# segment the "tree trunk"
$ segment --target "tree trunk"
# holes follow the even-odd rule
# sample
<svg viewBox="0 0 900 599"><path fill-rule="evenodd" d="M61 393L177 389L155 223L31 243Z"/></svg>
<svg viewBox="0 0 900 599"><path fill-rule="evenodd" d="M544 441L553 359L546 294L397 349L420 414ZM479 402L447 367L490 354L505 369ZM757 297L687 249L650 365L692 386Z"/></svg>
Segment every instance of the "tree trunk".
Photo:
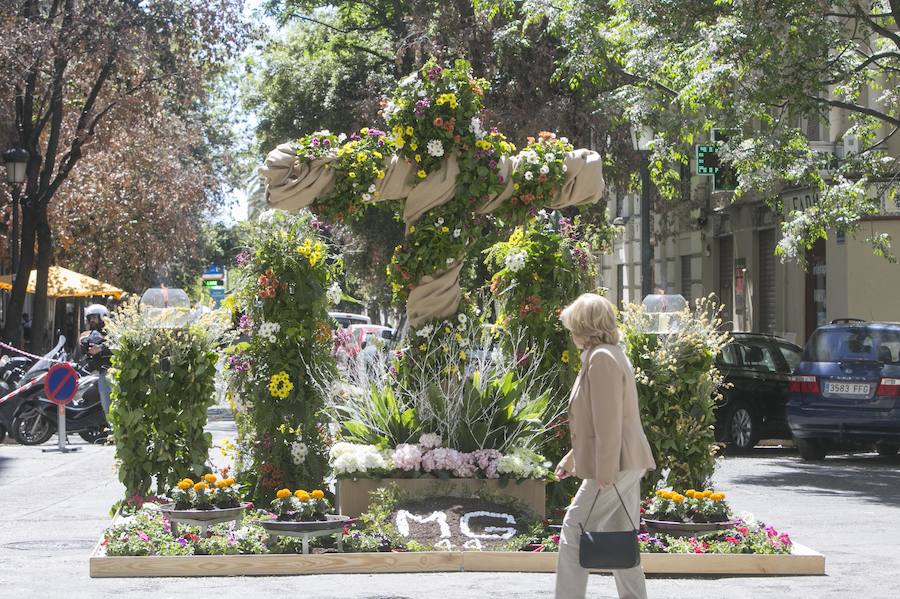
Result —
<svg viewBox="0 0 900 599"><path fill-rule="evenodd" d="M21 323L29 276L34 266L35 251L34 253L37 224L37 220L34 208L23 204L22 211L22 226L18 268L15 274L15 280L11 292L4 331L4 338L14 345L21 347L21 336L22 330Z"/></svg>
<svg viewBox="0 0 900 599"><path fill-rule="evenodd" d="M48 329L48 281L49 269L52 259L52 234L49 224L46 204L39 208L37 227L38 250L37 255L37 271L34 301L34 312L32 330L31 352L42 354L51 347L51 333Z"/></svg>

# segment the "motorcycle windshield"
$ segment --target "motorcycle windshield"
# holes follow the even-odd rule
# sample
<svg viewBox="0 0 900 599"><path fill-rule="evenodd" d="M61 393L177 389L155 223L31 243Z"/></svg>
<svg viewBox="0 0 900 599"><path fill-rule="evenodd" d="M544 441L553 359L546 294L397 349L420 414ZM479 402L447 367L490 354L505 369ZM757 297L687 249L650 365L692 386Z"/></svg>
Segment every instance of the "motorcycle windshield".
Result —
<svg viewBox="0 0 900 599"><path fill-rule="evenodd" d="M27 371L23 377L23 379L35 373L45 371L49 369L53 362L61 351L65 344L66 340L65 336L60 336L58 342L54 348L39 360Z"/></svg>

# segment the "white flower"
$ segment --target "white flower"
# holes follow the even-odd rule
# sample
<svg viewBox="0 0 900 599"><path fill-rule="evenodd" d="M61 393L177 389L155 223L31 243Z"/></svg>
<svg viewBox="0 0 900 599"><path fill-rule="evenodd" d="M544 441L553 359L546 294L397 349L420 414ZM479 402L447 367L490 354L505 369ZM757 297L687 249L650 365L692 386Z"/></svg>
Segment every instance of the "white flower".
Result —
<svg viewBox="0 0 900 599"><path fill-rule="evenodd" d="M467 314L461 313L457 316L457 318L460 324L466 324L468 320Z"/></svg>
<svg viewBox="0 0 900 599"><path fill-rule="evenodd" d="M326 296L329 301L335 305L339 304L342 298L343 293L339 283L333 282L326 292Z"/></svg>
<svg viewBox="0 0 900 599"><path fill-rule="evenodd" d="M338 136L338 141L342 143L347 139L347 138L346 134L342 132Z"/></svg>
<svg viewBox="0 0 900 599"><path fill-rule="evenodd" d="M453 237L455 238L459 238L461 234L461 229L457 228L453 231Z"/></svg>
<svg viewBox="0 0 900 599"><path fill-rule="evenodd" d="M444 148L440 140L432 139L427 144L427 152L432 156L436 157L440 157L444 155Z"/></svg>
<svg viewBox="0 0 900 599"><path fill-rule="evenodd" d="M372 197L370 193L365 193L361 196L363 201L370 201Z"/></svg>
<svg viewBox="0 0 900 599"><path fill-rule="evenodd" d="M497 472L514 478L523 479L541 479L547 475L547 469L544 463L544 457L532 451L522 448L517 448L510 453L501 457L497 463Z"/></svg>
<svg viewBox="0 0 900 599"><path fill-rule="evenodd" d="M453 264L455 260L454 258L450 257L449 256L446 260L446 265L449 266Z"/></svg>
<svg viewBox="0 0 900 599"><path fill-rule="evenodd" d="M505 257L505 266L509 271L514 273L519 271L524 268L527 256L525 250L521 250L516 252L512 252Z"/></svg>
<svg viewBox="0 0 900 599"><path fill-rule="evenodd" d="M389 120L392 115L396 110L396 106L393 101L389 101L386 105L383 111L385 120Z"/></svg>
<svg viewBox="0 0 900 599"><path fill-rule="evenodd" d="M481 139L486 136L486 132L482 128L482 124L480 118L476 116L471 118L470 124L470 128L473 134L477 139Z"/></svg>
<svg viewBox="0 0 900 599"><path fill-rule="evenodd" d="M549 162L553 162L556 158L554 153L550 152L549 152L544 155L545 160Z"/></svg>
<svg viewBox="0 0 900 599"><path fill-rule="evenodd" d="M436 223L438 226L442 226L444 223L445 222L443 218L441 217L439 217L436 222Z"/></svg>
<svg viewBox="0 0 900 599"><path fill-rule="evenodd" d="M562 168L562 172L567 172L568 168L566 164L564 163L563 162Z"/></svg>
<svg viewBox="0 0 900 599"><path fill-rule="evenodd" d="M392 463L378 448L372 445L363 445L344 442L338 442L331 448L329 456L333 471L338 475L347 475L366 472L373 469L390 469Z"/></svg>
<svg viewBox="0 0 900 599"><path fill-rule="evenodd" d="M308 453L308 448L302 441L296 441L291 444L291 457L294 464L299 466L304 463Z"/></svg>
<svg viewBox="0 0 900 599"><path fill-rule="evenodd" d="M416 333L417 337L425 338L430 336L434 330L433 325L429 324L420 328Z"/></svg>
<svg viewBox="0 0 900 599"><path fill-rule="evenodd" d="M521 154L522 159L529 164L537 164L540 160L539 154L533 150L527 150Z"/></svg>
<svg viewBox="0 0 900 599"><path fill-rule="evenodd" d="M533 173L530 171L526 171L524 174L524 179L528 181L531 181L533 178Z"/></svg>
<svg viewBox="0 0 900 599"><path fill-rule="evenodd" d="M374 183L369 186L368 191L370 193L374 193L376 190L376 186Z"/></svg>
<svg viewBox="0 0 900 599"><path fill-rule="evenodd" d="M277 340L277 335L280 331L280 324L275 322L271 322L263 321L257 330L257 335L271 343L275 343Z"/></svg>
<svg viewBox="0 0 900 599"><path fill-rule="evenodd" d="M258 218L259 222L264 225L269 225L273 223L275 218L276 213L275 209L268 209L262 212Z"/></svg>
<svg viewBox="0 0 900 599"><path fill-rule="evenodd" d="M331 134L330 130L324 129L316 133L315 135L323 137L327 136Z"/></svg>
<svg viewBox="0 0 900 599"><path fill-rule="evenodd" d="M568 144L569 143L569 139L566 137L559 137L560 141L564 144Z"/></svg>
<svg viewBox="0 0 900 599"><path fill-rule="evenodd" d="M549 167L546 163L540 167L540 174L545 175L549 173Z"/></svg>

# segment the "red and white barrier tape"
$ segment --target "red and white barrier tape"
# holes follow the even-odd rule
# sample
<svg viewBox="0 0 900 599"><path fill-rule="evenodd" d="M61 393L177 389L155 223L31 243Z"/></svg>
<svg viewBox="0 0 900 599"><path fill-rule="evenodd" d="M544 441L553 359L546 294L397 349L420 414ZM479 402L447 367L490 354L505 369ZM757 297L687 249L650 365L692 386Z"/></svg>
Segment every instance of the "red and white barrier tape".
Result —
<svg viewBox="0 0 900 599"><path fill-rule="evenodd" d="M45 360L49 362L58 363L67 363L66 361L60 360L56 360L52 358L47 358L30 353L16 347L0 341L0 347L4 348L17 353L24 356L39 360Z"/></svg>
<svg viewBox="0 0 900 599"><path fill-rule="evenodd" d="M33 379L26 384L14 390L8 394L0 398L0 403L13 398L19 394L42 382L47 375L46 371L39 376Z"/></svg>

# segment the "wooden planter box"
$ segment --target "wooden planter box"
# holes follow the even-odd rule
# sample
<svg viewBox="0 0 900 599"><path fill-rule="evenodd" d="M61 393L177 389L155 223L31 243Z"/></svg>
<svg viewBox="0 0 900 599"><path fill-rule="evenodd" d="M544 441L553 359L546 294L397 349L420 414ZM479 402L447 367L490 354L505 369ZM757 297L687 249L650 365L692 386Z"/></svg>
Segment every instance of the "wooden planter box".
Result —
<svg viewBox="0 0 900 599"><path fill-rule="evenodd" d="M89 563L91 577L174 577L280 575L376 573L445 572L526 572L550 573L555 571L557 553L499 552L478 552L355 553L303 555L248 555L157 557L104 557L97 548ZM761 575L772 576L825 575L825 556L796 543L791 555L752 555L642 554L642 565L647 574L686 576L709 575Z"/></svg>
<svg viewBox="0 0 900 599"><path fill-rule="evenodd" d="M401 478L395 479L340 479L337 484L337 507L340 514L355 517L367 511L369 504L369 492L394 484L403 492L412 495L423 495L434 489L445 490L449 488L448 496L472 497L481 489L486 489L493 493L509 496L523 503L541 520L545 518L545 505L546 497L545 482L536 480L508 481L504 484L495 479L446 479L421 478L409 479Z"/></svg>

